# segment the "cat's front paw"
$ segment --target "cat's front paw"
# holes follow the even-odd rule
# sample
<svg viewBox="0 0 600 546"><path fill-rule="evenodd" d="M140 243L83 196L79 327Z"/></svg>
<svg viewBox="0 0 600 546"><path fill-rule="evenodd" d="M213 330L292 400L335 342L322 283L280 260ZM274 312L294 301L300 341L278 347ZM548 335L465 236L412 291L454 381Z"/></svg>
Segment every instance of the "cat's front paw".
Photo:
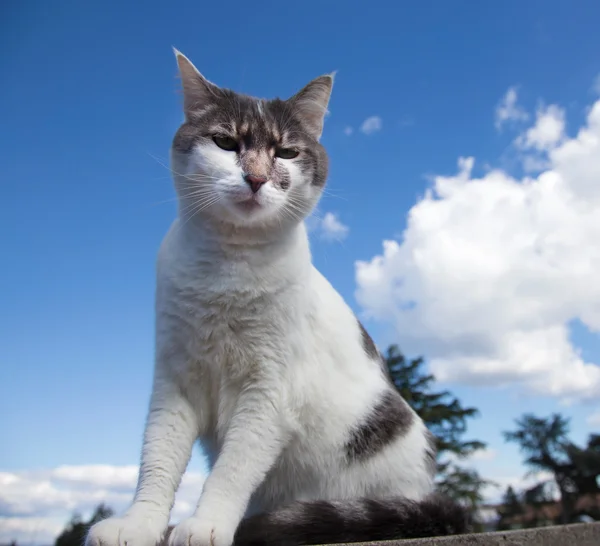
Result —
<svg viewBox="0 0 600 546"><path fill-rule="evenodd" d="M207 518L191 517L184 520L173 529L169 538L169 546L232 546L236 529L222 520L218 520Z"/></svg>
<svg viewBox="0 0 600 546"><path fill-rule="evenodd" d="M108 518L97 523L90 528L85 541L85 546L156 546L161 543L167 527L161 523L157 522L155 518L138 516L126 516L121 518L114 517Z"/></svg>

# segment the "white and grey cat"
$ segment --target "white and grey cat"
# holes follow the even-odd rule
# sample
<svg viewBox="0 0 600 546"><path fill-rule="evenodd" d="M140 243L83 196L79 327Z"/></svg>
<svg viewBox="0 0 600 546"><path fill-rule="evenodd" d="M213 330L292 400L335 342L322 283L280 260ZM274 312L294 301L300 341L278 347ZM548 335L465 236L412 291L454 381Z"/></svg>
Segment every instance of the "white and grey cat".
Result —
<svg viewBox="0 0 600 546"><path fill-rule="evenodd" d="M139 477L134 502L124 516L107 519L90 528L86 546L156 546L165 535L175 494L195 443L200 438L211 466L194 515L175 526L168 540L172 546L295 545L461 533L467 524L461 507L432 494L436 452L430 432L389 381L372 340L342 298L312 264L304 220L319 200L327 177L328 157L319 141L333 83L331 74L317 78L288 100L263 100L235 93L207 81L184 55L175 51L183 86L185 121L175 135L170 157L180 213L161 244L157 262L155 375L145 433Z"/></svg>

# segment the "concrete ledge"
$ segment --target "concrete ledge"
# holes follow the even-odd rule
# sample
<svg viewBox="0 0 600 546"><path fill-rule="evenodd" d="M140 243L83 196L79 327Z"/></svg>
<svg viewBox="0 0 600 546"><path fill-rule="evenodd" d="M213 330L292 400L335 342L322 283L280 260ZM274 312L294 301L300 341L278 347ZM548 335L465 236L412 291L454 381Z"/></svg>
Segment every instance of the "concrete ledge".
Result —
<svg viewBox="0 0 600 546"><path fill-rule="evenodd" d="M362 546L390 546L396 544L400 546L600 546L600 522L546 527L523 530L487 533L460 535L445 537L365 543ZM360 546L357 542L355 544L345 546Z"/></svg>

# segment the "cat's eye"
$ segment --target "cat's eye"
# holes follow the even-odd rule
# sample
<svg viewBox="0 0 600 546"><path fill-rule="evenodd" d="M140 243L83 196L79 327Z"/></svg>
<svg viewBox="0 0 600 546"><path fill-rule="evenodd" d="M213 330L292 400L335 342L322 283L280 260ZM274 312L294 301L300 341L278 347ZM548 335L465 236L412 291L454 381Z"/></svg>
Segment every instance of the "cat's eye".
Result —
<svg viewBox="0 0 600 546"><path fill-rule="evenodd" d="M236 151L238 147L237 141L233 138L227 136L219 135L214 135L213 140L218 147L224 150L229 151Z"/></svg>
<svg viewBox="0 0 600 546"><path fill-rule="evenodd" d="M295 158L299 155L299 151L295 149L289 148L278 148L275 155L280 158L283 159L291 159Z"/></svg>

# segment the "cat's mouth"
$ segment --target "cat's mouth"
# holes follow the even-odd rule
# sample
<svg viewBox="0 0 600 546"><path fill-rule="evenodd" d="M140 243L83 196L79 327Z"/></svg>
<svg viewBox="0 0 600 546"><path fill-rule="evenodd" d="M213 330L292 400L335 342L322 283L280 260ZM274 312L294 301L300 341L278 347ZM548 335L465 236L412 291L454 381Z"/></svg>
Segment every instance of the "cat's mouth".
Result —
<svg viewBox="0 0 600 546"><path fill-rule="evenodd" d="M236 205L240 208L247 211L251 211L259 209L263 207L263 203L261 203L256 195L255 195L243 200L237 201Z"/></svg>
<svg viewBox="0 0 600 546"><path fill-rule="evenodd" d="M272 197L263 192L263 188L256 193L246 192L239 192L231 196L229 203L236 213L247 220L256 220L274 212L276 205Z"/></svg>

